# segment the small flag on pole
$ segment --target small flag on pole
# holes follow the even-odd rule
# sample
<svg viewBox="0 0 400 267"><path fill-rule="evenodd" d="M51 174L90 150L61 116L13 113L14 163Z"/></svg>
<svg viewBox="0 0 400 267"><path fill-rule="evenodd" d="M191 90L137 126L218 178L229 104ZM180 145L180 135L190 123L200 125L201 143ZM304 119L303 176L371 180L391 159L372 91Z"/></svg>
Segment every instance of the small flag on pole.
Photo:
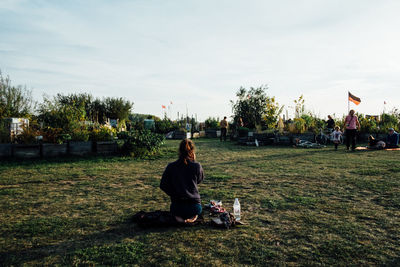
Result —
<svg viewBox="0 0 400 267"><path fill-rule="evenodd" d="M163 107L161 108L166 109L166 106L164 105L161 106Z"/></svg>
<svg viewBox="0 0 400 267"><path fill-rule="evenodd" d="M353 95L349 92L348 93L348 97L349 101L353 102L354 104L359 105L361 103L361 99L360 98Z"/></svg>

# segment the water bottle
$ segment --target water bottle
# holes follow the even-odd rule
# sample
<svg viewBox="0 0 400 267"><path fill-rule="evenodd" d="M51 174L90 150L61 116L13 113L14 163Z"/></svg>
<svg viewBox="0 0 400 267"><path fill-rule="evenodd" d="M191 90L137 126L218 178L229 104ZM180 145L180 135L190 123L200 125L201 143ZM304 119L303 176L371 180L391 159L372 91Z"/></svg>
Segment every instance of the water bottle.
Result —
<svg viewBox="0 0 400 267"><path fill-rule="evenodd" d="M240 204L238 198L235 198L234 204L233 207L233 212L234 216L237 221L240 221Z"/></svg>

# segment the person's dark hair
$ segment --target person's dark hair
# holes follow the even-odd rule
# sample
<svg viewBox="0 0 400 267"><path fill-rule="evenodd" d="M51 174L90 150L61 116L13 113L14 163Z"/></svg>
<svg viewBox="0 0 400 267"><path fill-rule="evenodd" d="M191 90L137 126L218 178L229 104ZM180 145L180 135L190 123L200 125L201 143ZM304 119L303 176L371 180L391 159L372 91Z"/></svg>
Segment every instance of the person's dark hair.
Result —
<svg viewBox="0 0 400 267"><path fill-rule="evenodd" d="M183 162L186 164L188 164L187 160L194 161L195 159L195 146L193 142L189 139L185 139L183 140L182 140L179 146L179 159L184 161Z"/></svg>

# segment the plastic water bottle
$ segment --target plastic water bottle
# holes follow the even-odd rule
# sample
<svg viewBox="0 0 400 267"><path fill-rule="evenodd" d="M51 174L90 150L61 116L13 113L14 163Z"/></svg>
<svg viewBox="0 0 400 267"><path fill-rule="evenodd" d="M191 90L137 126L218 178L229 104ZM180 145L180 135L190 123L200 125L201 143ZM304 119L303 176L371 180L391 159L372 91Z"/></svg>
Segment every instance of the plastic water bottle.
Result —
<svg viewBox="0 0 400 267"><path fill-rule="evenodd" d="M240 204L238 198L235 198L234 204L233 207L233 212L234 216L237 221L240 221Z"/></svg>

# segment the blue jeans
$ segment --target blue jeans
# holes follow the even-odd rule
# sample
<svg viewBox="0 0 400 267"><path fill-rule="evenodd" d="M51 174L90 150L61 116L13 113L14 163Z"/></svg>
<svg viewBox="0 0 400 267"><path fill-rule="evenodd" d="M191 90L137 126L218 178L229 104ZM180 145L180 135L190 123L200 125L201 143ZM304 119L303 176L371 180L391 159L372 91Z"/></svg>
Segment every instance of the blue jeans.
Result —
<svg viewBox="0 0 400 267"><path fill-rule="evenodd" d="M196 215L200 215L202 211L202 207L201 204L197 203L183 202L172 202L170 206L170 211L174 216L178 216L182 218L183 219L188 219L193 217Z"/></svg>

